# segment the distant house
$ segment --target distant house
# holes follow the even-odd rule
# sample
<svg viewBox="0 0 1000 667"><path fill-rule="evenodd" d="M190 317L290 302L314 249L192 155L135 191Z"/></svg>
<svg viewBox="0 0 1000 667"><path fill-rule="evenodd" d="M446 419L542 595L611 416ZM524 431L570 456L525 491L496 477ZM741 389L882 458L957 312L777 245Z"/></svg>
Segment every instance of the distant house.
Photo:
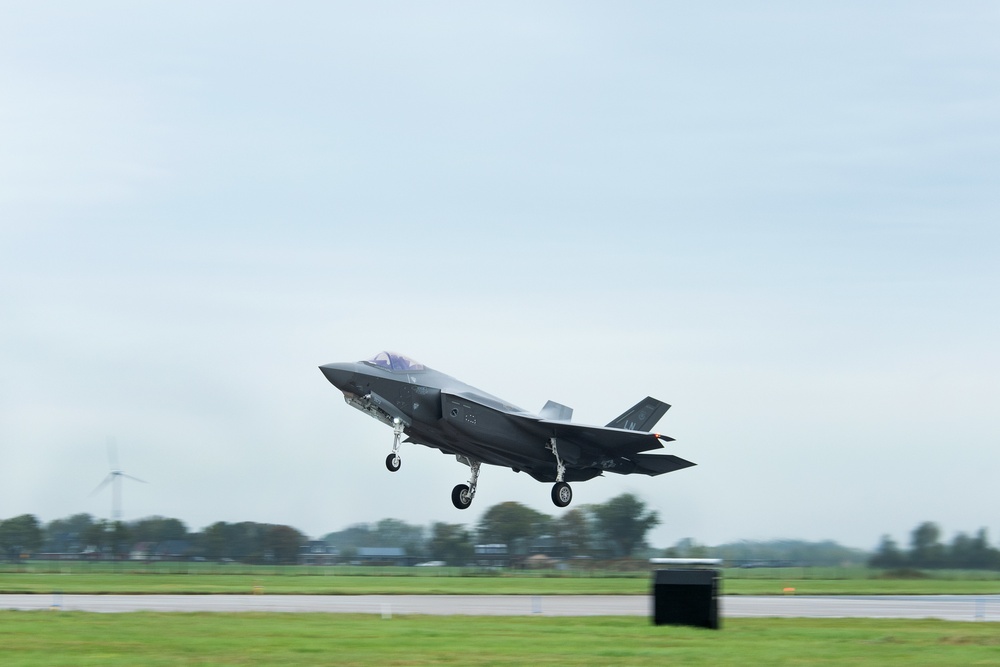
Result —
<svg viewBox="0 0 1000 667"><path fill-rule="evenodd" d="M524 562L524 567L528 569L549 569L556 565L558 561L544 554L538 553L527 558Z"/></svg>
<svg viewBox="0 0 1000 667"><path fill-rule="evenodd" d="M66 560L70 561L81 560L84 555L78 552L45 552L41 553L34 554L34 559L39 560Z"/></svg>
<svg viewBox="0 0 1000 667"><path fill-rule="evenodd" d="M161 542L140 542L135 544L129 554L129 560L150 561L173 561L185 559L190 549L190 543L185 540L168 540Z"/></svg>
<svg viewBox="0 0 1000 667"><path fill-rule="evenodd" d="M481 544L474 546L475 564L479 567L500 568L507 567L510 563L510 556L507 544Z"/></svg>
<svg viewBox="0 0 1000 667"><path fill-rule="evenodd" d="M359 547L357 551L356 559L359 563L369 565L394 565L403 566L414 565L417 559L407 556L403 548L389 547Z"/></svg>
<svg viewBox="0 0 1000 667"><path fill-rule="evenodd" d="M320 540L311 540L301 547L299 552L298 561L299 565L334 565L339 555L339 551L325 542Z"/></svg>
<svg viewBox="0 0 1000 667"><path fill-rule="evenodd" d="M129 554L129 559L142 561L146 560L150 560L155 543L151 542L137 542L133 547Z"/></svg>
<svg viewBox="0 0 1000 667"><path fill-rule="evenodd" d="M157 544L154 550L154 553L158 560L181 560L186 558L191 548L190 542L183 540L167 540Z"/></svg>

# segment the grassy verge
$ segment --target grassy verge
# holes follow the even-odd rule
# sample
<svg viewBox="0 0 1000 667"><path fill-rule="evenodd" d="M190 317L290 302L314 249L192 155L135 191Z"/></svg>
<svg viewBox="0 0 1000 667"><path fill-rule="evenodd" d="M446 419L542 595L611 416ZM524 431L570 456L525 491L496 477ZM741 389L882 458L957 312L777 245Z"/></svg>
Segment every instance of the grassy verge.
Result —
<svg viewBox="0 0 1000 667"><path fill-rule="evenodd" d="M396 616L389 620L363 615L288 614L194 614L172 613L90 614L79 612L0 612L0 660L5 666L58 665L302 665L428 665L432 664L533 665L681 664L690 665L882 665L888 663L915 665L971 664L1000 665L1000 634L996 624L884 620L732 619L719 631L679 627L656 627L638 618L460 617Z"/></svg>
<svg viewBox="0 0 1000 667"><path fill-rule="evenodd" d="M17 575L0 575L0 593L50 593L56 590L63 593L120 594L249 594L255 592L266 594L354 595L371 594L506 594L543 595L566 594L649 594L650 585L648 577L628 579L544 579L513 577L498 578L390 576L381 577L369 576L304 577L239 575L110 575L106 574L80 575L21 574Z"/></svg>
<svg viewBox="0 0 1000 667"><path fill-rule="evenodd" d="M348 574L323 576L259 574L198 574L99 572L58 574L45 572L0 573L0 593L23 593L154 594L306 594L329 595L392 594L522 594L526 595L621 594L646 595L650 590L650 574L644 573L629 577L542 577L509 575L484 577L440 576L381 576ZM748 579L732 578L723 575L722 594L779 595L792 587L797 595L954 594L1000 594L1000 580L942 579L829 579L795 576L779 579Z"/></svg>

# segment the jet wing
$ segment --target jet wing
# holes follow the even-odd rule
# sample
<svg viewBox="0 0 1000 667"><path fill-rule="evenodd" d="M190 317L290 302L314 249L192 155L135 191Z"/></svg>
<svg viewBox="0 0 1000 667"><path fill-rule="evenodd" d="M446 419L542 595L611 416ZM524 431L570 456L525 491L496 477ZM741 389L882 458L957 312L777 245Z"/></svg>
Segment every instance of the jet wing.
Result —
<svg viewBox="0 0 1000 667"><path fill-rule="evenodd" d="M509 411L470 393L455 394L441 392L443 420L464 437L477 441L480 447L491 450L494 456L521 459L517 467L531 471L537 462L543 461L548 465L550 455L544 448L549 439L556 438L560 455L567 464L578 469L602 469L623 474L634 472L650 475L656 475L681 469L695 464L675 456L645 455L640 453L663 448L663 442L674 441L671 437L632 429L579 424L559 419L551 419L521 411ZM535 442L534 450L509 450L481 438L483 433L498 434L506 432L508 437ZM558 412L549 402L547 413Z"/></svg>
<svg viewBox="0 0 1000 667"><path fill-rule="evenodd" d="M560 453L571 464L586 465L591 462L611 472L622 474L638 473L653 476L671 472L695 465L694 463L673 455L643 454L639 453L663 448L663 441L674 441L670 437L657 434L625 429L583 425L547 420L539 420L535 428L548 429L552 437L556 438Z"/></svg>
<svg viewBox="0 0 1000 667"><path fill-rule="evenodd" d="M662 448L662 441L672 441L673 438L656 434L625 429L583 425L560 421L542 420L536 422L540 428L550 432L552 437L563 440L568 440L581 447L591 447L610 454L625 455Z"/></svg>
<svg viewBox="0 0 1000 667"><path fill-rule="evenodd" d="M443 417L456 428L471 433L488 428L490 423L495 428L498 421L513 425L522 431L537 436L542 443L553 437L571 442L579 448L592 448L607 454L624 455L661 448L661 440L671 442L672 438L651 433L621 428L582 425L560 419L548 419L541 415L503 410L480 397L467 393L456 394L441 392ZM563 407L550 401L546 406L548 413L559 412ZM480 409L468 407L471 403Z"/></svg>

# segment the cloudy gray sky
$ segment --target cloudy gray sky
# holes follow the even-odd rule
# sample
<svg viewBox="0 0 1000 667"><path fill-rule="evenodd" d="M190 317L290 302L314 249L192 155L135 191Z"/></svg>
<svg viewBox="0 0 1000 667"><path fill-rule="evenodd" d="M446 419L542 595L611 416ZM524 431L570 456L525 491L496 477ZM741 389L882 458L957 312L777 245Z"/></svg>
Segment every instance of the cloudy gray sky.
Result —
<svg viewBox="0 0 1000 667"><path fill-rule="evenodd" d="M0 519L31 512L46 521L80 512L109 516L110 495L88 495L108 471L106 442L114 437L123 470L150 482L124 488L124 517L177 516L195 530L217 520L288 523L313 536L380 518L473 523L492 504L514 499L556 516L547 486L505 469L484 468L473 509L453 510L449 492L468 469L432 450L410 446L399 474L384 471L392 431L348 407L315 367L392 348L526 408L553 400L572 406L579 422L603 424L647 394L674 404L659 428L677 439L669 450L700 465L659 478L610 476L575 485L574 506L633 491L662 515L652 543L794 537L873 547L884 532L903 540L920 520L939 521L946 535L986 527L1000 539L996 486L1000 460L1000 353L1000 8L990 2L810 3L370 3L3 3L0 17Z"/></svg>

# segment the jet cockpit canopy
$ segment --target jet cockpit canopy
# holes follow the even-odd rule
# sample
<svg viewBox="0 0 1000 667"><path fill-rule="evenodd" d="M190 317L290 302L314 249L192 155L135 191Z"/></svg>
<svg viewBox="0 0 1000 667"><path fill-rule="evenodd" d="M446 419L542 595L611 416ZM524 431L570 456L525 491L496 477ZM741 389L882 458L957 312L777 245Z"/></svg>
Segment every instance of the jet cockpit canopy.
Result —
<svg viewBox="0 0 1000 667"><path fill-rule="evenodd" d="M387 351L382 351L365 362L381 368L392 371L416 371L425 370L425 366L404 355Z"/></svg>

